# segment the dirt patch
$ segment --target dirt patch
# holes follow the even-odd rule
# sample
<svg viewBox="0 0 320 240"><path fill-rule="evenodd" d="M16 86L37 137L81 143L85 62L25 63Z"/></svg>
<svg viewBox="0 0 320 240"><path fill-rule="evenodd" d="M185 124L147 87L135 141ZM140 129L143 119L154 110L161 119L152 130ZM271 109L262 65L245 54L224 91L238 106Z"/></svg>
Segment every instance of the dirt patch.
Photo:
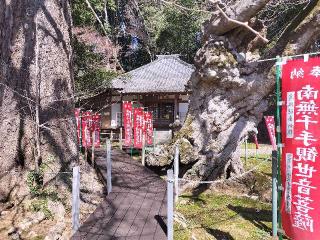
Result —
<svg viewBox="0 0 320 240"><path fill-rule="evenodd" d="M266 202L271 202L271 178L259 172L253 171L238 179L231 181L226 180L226 181L218 183L212 186L207 192L217 192L233 196L244 196Z"/></svg>
<svg viewBox="0 0 320 240"><path fill-rule="evenodd" d="M60 176L50 177L50 181L46 183L46 186L40 195L36 196L27 195L22 199L9 202L0 205L0 240L23 239L28 239L37 240L44 239L48 240L53 239L70 239L72 232L72 222L71 218L72 202L72 174L60 174ZM104 188L102 183L96 174L94 169L88 163L83 163L80 167L81 174L80 193L80 223L84 222L88 216L92 213L103 199L103 194Z"/></svg>

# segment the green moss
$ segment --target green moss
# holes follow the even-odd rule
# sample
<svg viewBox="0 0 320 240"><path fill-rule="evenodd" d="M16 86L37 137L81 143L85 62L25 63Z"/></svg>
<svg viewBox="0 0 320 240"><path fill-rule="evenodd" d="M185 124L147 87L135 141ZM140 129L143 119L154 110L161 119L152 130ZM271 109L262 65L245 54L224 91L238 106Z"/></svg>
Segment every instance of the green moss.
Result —
<svg viewBox="0 0 320 240"><path fill-rule="evenodd" d="M193 148L191 144L189 143L191 142L185 141L180 141L179 143L179 147L181 158L185 158L186 157L190 154L192 154Z"/></svg>
<svg viewBox="0 0 320 240"><path fill-rule="evenodd" d="M188 230L182 228L176 225L175 230L175 239L190 239L191 232L201 229L208 234L217 238L218 239L271 239L269 233L271 230L271 204L261 202L245 197L236 197L227 195L207 194L202 194L197 197L194 197L186 195L181 197L180 202L177 207L177 211L181 212L186 218L188 221L190 226ZM183 201L187 200L189 204L181 204L181 198Z"/></svg>
<svg viewBox="0 0 320 240"><path fill-rule="evenodd" d="M184 229L177 223L175 227L175 239L179 240L190 239L192 234L199 239L209 239L208 234L216 239L241 239L264 240L273 239L270 237L272 216L270 203L264 202L246 197L239 197L219 192L221 193L203 193L198 196L184 195L179 198L179 202L177 206L177 211L183 214L188 222L188 229ZM247 179L247 187L253 188L256 194L261 194L271 189L271 161L266 160L271 157L267 154L260 154L256 157L249 157L247 160L246 171L254 167L258 167L252 173L252 177ZM243 162L245 158L241 158Z"/></svg>
<svg viewBox="0 0 320 240"><path fill-rule="evenodd" d="M48 200L46 199L35 199L31 202L30 206L30 210L34 212L43 212L47 220L48 219L52 219L53 217L53 215L51 211L49 210L48 205Z"/></svg>
<svg viewBox="0 0 320 240"><path fill-rule="evenodd" d="M194 117L190 115L192 114L187 114L187 116L182 128L181 129L176 135L173 140L174 142L178 140L178 139L187 138L187 139L191 137L193 133L192 123L194 119Z"/></svg>

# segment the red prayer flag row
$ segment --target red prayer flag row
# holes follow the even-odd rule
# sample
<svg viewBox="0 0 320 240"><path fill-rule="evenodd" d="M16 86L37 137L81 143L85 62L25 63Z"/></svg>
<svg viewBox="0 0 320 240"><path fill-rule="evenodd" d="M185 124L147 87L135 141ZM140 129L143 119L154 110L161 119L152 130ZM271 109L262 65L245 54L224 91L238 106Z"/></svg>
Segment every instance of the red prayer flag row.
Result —
<svg viewBox="0 0 320 240"><path fill-rule="evenodd" d="M153 130L152 113L145 111L140 107L133 109L132 102L123 102L123 112L124 134L125 136L124 145L131 147L132 145L132 135L134 140L133 145L136 148L143 148L143 141L145 141L146 145L151 145L153 142ZM132 120L133 117L133 122Z"/></svg>
<svg viewBox="0 0 320 240"><path fill-rule="evenodd" d="M320 58L316 57L305 61L302 59L289 60L282 68L282 99L285 103L282 107L281 122L282 142L283 146L281 166L282 185L284 189L281 202L281 211L284 230L290 239L296 240L319 239L320 233L320 160L318 154L320 150L320 130L319 126L320 120L320 100L319 96L320 84Z"/></svg>
<svg viewBox="0 0 320 240"><path fill-rule="evenodd" d="M80 130L82 129L81 133L82 137L82 146L85 147L91 147L92 145L93 139L94 137L94 146L96 147L100 147L100 128L101 116L90 111L86 111L81 113L80 109L75 109L75 113L77 128L77 133L78 141L80 141ZM81 123L81 128L80 126Z"/></svg>
<svg viewBox="0 0 320 240"><path fill-rule="evenodd" d="M276 151L277 149L276 143L275 130L275 125L274 116L266 116L264 117L268 132L270 140L270 141L272 145L273 150Z"/></svg>

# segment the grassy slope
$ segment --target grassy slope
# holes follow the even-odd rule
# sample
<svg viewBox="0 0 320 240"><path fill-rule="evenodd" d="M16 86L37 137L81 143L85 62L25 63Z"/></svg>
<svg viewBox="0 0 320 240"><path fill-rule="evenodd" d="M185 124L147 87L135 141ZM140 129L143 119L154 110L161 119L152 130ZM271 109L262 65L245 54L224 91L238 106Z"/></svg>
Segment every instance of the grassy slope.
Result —
<svg viewBox="0 0 320 240"><path fill-rule="evenodd" d="M271 204L243 196L237 196L237 194L227 194L220 191L215 193L204 193L196 197L186 195L181 197L177 207L177 211L183 214L189 225L188 229L184 229L178 224L175 225L175 240L189 239L193 235L198 239L238 239L242 240L251 239L270 239L272 213L271 212ZM258 159L252 157L247 160L246 170L258 165L257 170L253 173L256 180L254 184L255 191L258 196L260 191L270 190L271 186L271 161L265 161L270 156L266 155L258 155Z"/></svg>

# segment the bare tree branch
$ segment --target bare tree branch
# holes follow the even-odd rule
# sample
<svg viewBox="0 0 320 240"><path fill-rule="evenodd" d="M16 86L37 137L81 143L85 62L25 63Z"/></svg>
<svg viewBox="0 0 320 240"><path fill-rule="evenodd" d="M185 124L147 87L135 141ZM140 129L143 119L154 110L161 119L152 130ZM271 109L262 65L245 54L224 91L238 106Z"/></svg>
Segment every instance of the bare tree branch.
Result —
<svg viewBox="0 0 320 240"><path fill-rule="evenodd" d="M97 15L90 2L88 1L90 0L85 0L87 4L87 5L92 12L96 19L99 23L103 31L106 36L108 35L107 31L104 26L98 15Z"/></svg>
<svg viewBox="0 0 320 240"><path fill-rule="evenodd" d="M266 43L267 43L270 41L264 37L258 32L249 26L247 22L242 22L232 19L226 15L226 14L217 4L216 6L217 8L221 13L227 20L240 26L242 26L246 28L253 33L258 37L264 41Z"/></svg>
<svg viewBox="0 0 320 240"><path fill-rule="evenodd" d="M174 6L183 10L197 12L211 13L213 12L205 10L199 9L193 9L180 5L175 2L168 1L164 0L159 0L162 2L168 5Z"/></svg>
<svg viewBox="0 0 320 240"><path fill-rule="evenodd" d="M243 23L247 22L259 12L270 0L248 0L244 1L238 1L231 6L227 7L223 12L229 17L227 18L220 13L223 16L217 17L217 16L220 11L218 10L211 18L211 19L204 24L204 28L206 29L205 34L205 39L209 37L211 33L212 34L220 36L226 33L239 26L238 22L229 21L229 19L235 20ZM214 6L218 5L217 1L209 0Z"/></svg>
<svg viewBox="0 0 320 240"><path fill-rule="evenodd" d="M19 96L27 100L35 103L36 102L32 99L26 96L21 94L17 91L13 89L7 85L5 84L0 82L0 85L4 86L6 88L11 91L15 93Z"/></svg>

